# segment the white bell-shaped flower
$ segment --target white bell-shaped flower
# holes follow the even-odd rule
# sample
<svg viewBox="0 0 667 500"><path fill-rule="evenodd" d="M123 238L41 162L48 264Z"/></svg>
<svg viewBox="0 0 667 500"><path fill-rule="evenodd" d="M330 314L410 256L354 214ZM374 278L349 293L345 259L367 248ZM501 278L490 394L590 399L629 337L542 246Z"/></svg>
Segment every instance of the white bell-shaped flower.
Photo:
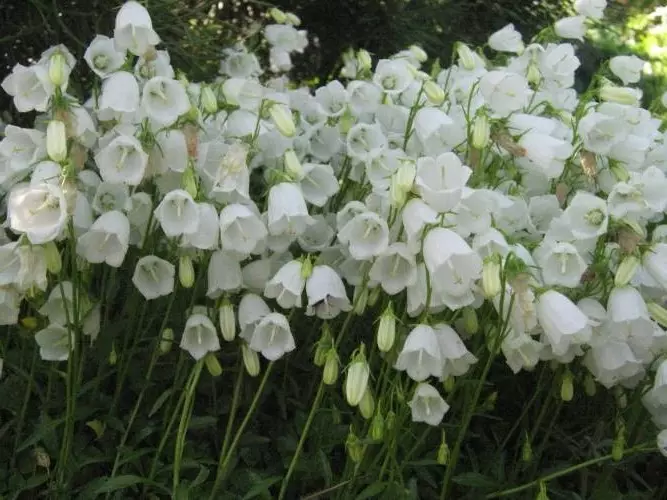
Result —
<svg viewBox="0 0 667 500"><path fill-rule="evenodd" d="M258 214L247 205L235 204L231 204L223 208L219 217L220 236L222 249L246 255L253 253L261 253L268 232L266 227Z"/></svg>
<svg viewBox="0 0 667 500"><path fill-rule="evenodd" d="M608 321L605 326L614 337L627 341L639 361L649 363L653 358L652 349L655 331L655 325L649 315L646 303L640 292L636 288L629 286L616 287L610 292L607 304Z"/></svg>
<svg viewBox="0 0 667 500"><path fill-rule="evenodd" d="M268 232L273 235L289 234L295 236L302 234L311 221L301 189L297 184L284 182L272 187L269 192L268 201Z"/></svg>
<svg viewBox="0 0 667 500"><path fill-rule="evenodd" d="M644 269L663 289L667 290L667 244L663 243L659 243L652 246L643 254L642 263Z"/></svg>
<svg viewBox="0 0 667 500"><path fill-rule="evenodd" d="M412 422L423 422L433 426L439 426L450 407L435 388L427 383L420 383L415 390L413 397L408 404L411 410Z"/></svg>
<svg viewBox="0 0 667 500"><path fill-rule="evenodd" d="M174 290L175 266L169 262L154 255L143 256L137 263L132 279L134 285L147 301L171 294Z"/></svg>
<svg viewBox="0 0 667 500"><path fill-rule="evenodd" d="M199 216L200 212L197 204L192 198L189 193L181 189L176 189L166 194L155 210L155 216L159 222L163 230L168 237L175 237L186 234L188 235L196 232L199 224Z"/></svg>
<svg viewBox="0 0 667 500"><path fill-rule="evenodd" d="M639 82L641 78L641 73L646 64L645 61L634 55L627 56L625 55L620 55L611 58L609 61L609 68L617 77L621 79L624 85L626 85Z"/></svg>
<svg viewBox="0 0 667 500"><path fill-rule="evenodd" d="M167 50L156 50L158 51L149 50L146 55L138 58L134 67L134 74L140 82L145 82L154 77L162 77L171 79L175 77L175 72L171 64L171 59Z"/></svg>
<svg viewBox="0 0 667 500"><path fill-rule="evenodd" d="M113 39L103 35L98 35L91 41L84 54L84 59L92 71L96 73L100 78L104 78L121 68L125 61L125 54L117 49Z"/></svg>
<svg viewBox="0 0 667 500"><path fill-rule="evenodd" d="M175 129L170 130L163 130L155 134L155 145L150 153L149 166L152 174L162 174L169 171L183 173L187 167L188 163L188 156L187 143L185 135L182 131Z"/></svg>
<svg viewBox="0 0 667 500"><path fill-rule="evenodd" d="M210 250L218 247L220 242L220 224L219 215L215 207L208 203L197 203L198 215L198 221L196 230L193 233L183 234L181 245L185 247L192 247L204 250Z"/></svg>
<svg viewBox="0 0 667 500"><path fill-rule="evenodd" d="M133 55L141 56L160 42L160 38L155 32L152 27L152 22L149 14L145 7L135 1L127 1L118 12L115 21L114 38L116 46L121 50L129 50Z"/></svg>
<svg viewBox="0 0 667 500"><path fill-rule="evenodd" d="M349 251L353 258L360 260L369 260L385 251L389 243L389 229L387 223L381 216L374 212L366 211L355 216L339 230L338 237L342 244L348 245Z"/></svg>
<svg viewBox="0 0 667 500"><path fill-rule="evenodd" d="M549 290L539 297L536 307L538 319L555 355L565 354L572 345L580 345L590 342L592 331L587 317L572 301L562 294L554 290Z"/></svg>
<svg viewBox="0 0 667 500"><path fill-rule="evenodd" d="M347 153L353 158L366 163L379 156L388 146L388 142L387 138L379 125L375 125L360 123L355 125L348 131L346 141L347 149Z"/></svg>
<svg viewBox="0 0 667 500"><path fill-rule="evenodd" d="M424 157L417 160L417 174L415 180L415 187L425 202L432 208L440 213L450 211L456 207L461 200L463 188L472 174L472 170L463 164L454 153L446 152L436 158Z"/></svg>
<svg viewBox="0 0 667 500"><path fill-rule="evenodd" d="M10 242L0 246L0 286L5 286L17 283L19 273L21 269L21 264L18 252L18 242Z"/></svg>
<svg viewBox="0 0 667 500"><path fill-rule="evenodd" d="M113 72L108 78L103 81L102 90L98 104L100 110L108 111L116 113L133 113L138 109L140 101L140 94L138 82L131 73L124 71Z"/></svg>
<svg viewBox="0 0 667 500"><path fill-rule="evenodd" d="M330 197L337 193L339 189L339 184L332 167L326 164L306 163L303 166L303 177L300 181L300 186L305 200L314 205L320 207L324 206Z"/></svg>
<svg viewBox="0 0 667 500"><path fill-rule="evenodd" d="M514 24L509 24L491 35L488 40L488 44L491 49L501 52L520 53L523 51L524 47L521 34L515 30Z"/></svg>
<svg viewBox="0 0 667 500"><path fill-rule="evenodd" d="M511 330L503 340L501 345L501 349L508 365L514 374L518 373L522 370L530 371L535 367L540 360L540 355L544 346L527 333Z"/></svg>
<svg viewBox="0 0 667 500"><path fill-rule="evenodd" d="M95 155L95 161L99 169L100 174L103 180L107 182L119 184L127 184L131 186L135 186L141 183L144 177L148 161L148 155L144 152L142 147L138 140L130 136L120 135L112 141Z"/></svg>
<svg viewBox="0 0 667 500"><path fill-rule="evenodd" d="M468 372L470 366L478 361L474 354L470 353L456 331L450 326L444 323L440 323L433 326L439 345L443 364L443 368L440 376L443 380L450 376L460 376Z"/></svg>
<svg viewBox="0 0 667 500"><path fill-rule="evenodd" d="M268 298L275 299L280 306L285 309L302 306L302 295L307 281L303 275L303 262L298 260L292 260L283 265L273 277L266 284L264 291L264 295Z"/></svg>
<svg viewBox="0 0 667 500"><path fill-rule="evenodd" d="M190 108L190 102L185 89L181 83L172 79L158 76L151 79L144 85L141 102L144 113L152 120L156 123L162 126L168 126L173 124L179 117L187 112Z"/></svg>
<svg viewBox="0 0 667 500"><path fill-rule="evenodd" d="M230 145L217 141L200 144L197 166L202 178L202 183L209 191L209 196L214 196L219 202L235 202L249 198L249 172L246 160L248 151L247 146L240 143L234 143Z"/></svg>
<svg viewBox="0 0 667 500"><path fill-rule="evenodd" d="M48 285L47 272L47 259L46 252L43 246L31 245L20 245L16 247L16 253L19 263L19 267L16 279L15 284L19 290L24 291L36 288L45 291ZM11 260L9 265L13 267Z"/></svg>
<svg viewBox="0 0 667 500"><path fill-rule="evenodd" d="M604 10L607 5L607 0L575 0L574 4L574 8L576 12L587 17L598 20L603 18Z"/></svg>
<svg viewBox="0 0 667 500"><path fill-rule="evenodd" d="M7 204L7 217L10 229L18 233L25 233L32 244L42 244L54 240L62 231L66 223L68 212L64 193L59 186L48 183L43 183L35 186L26 186L16 187L11 191Z"/></svg>
<svg viewBox="0 0 667 500"><path fill-rule="evenodd" d="M187 351L197 362L210 352L215 352L220 350L220 343L215 326L211 320L206 315L195 313L188 317L181 339L180 348Z"/></svg>
<svg viewBox="0 0 667 500"><path fill-rule="evenodd" d="M18 291L15 288L6 286L0 286L0 325L13 325L17 324L20 311L21 298Z"/></svg>
<svg viewBox="0 0 667 500"><path fill-rule="evenodd" d="M40 349L40 356L43 360L50 361L64 361L68 359L70 350L70 344L72 341L72 335L66 328L58 324L53 323L35 334L35 339Z"/></svg>
<svg viewBox="0 0 667 500"><path fill-rule="evenodd" d="M586 20L585 16L571 16L560 19L554 23L554 29L557 36L568 39L576 39L582 41L584 36L586 33L586 29L585 22Z"/></svg>
<svg viewBox="0 0 667 500"><path fill-rule="evenodd" d="M113 267L120 267L128 250L130 231L130 223L126 215L118 211L111 211L103 214L94 222L89 230L78 238L76 252L90 263L100 263L104 262Z"/></svg>
<svg viewBox="0 0 667 500"><path fill-rule="evenodd" d="M322 319L331 319L337 316L341 312L347 312L352 309L352 305L348 299L343 281L335 270L326 265L316 265L306 282L306 292L308 300L306 314L310 316L315 315Z"/></svg>
<svg viewBox="0 0 667 500"><path fill-rule="evenodd" d="M48 317L50 324L66 325L74 321L74 306L73 302L74 296L74 289L72 283L68 281L64 281L55 285L52 289L46 302L38 311L42 315ZM79 308L80 315L83 315L83 308Z"/></svg>
<svg viewBox="0 0 667 500"><path fill-rule="evenodd" d="M13 97L13 101L17 110L22 113L33 111L43 112L47 111L49 100L55 91L55 87L50 81L47 69L41 65L34 65L27 67L17 63L12 69L12 71L2 82L1 86L6 93Z"/></svg>
<svg viewBox="0 0 667 500"><path fill-rule="evenodd" d="M413 250L417 251L421 250L421 241L424 228L429 224L435 224L438 220L438 213L421 199L417 198L412 198L404 206L401 214L403 226L405 230L408 244Z"/></svg>
<svg viewBox="0 0 667 500"><path fill-rule="evenodd" d="M401 93L407 89L414 79L413 73L411 72L409 63L405 60L393 59L381 59L377 64L373 77L373 82L381 88L387 95L396 95Z"/></svg>
<svg viewBox="0 0 667 500"><path fill-rule="evenodd" d="M23 172L46 156L46 137L44 132L38 130L21 128L13 125L7 125L4 130L4 137L0 142L0 155L4 157L8 163L8 167L13 171L17 173Z"/></svg>
<svg viewBox="0 0 667 500"><path fill-rule="evenodd" d="M238 319L240 330L240 336L243 338L251 338L255 327L263 317L271 313L270 309L264 300L258 295L251 293L244 295L239 303L238 312Z"/></svg>
<svg viewBox="0 0 667 500"><path fill-rule="evenodd" d="M369 276L371 283L379 283L383 290L390 295L394 295L415 284L418 277L416 259L414 254L405 243L399 242L389 245L385 251L376 258L371 267L369 272Z"/></svg>
<svg viewBox="0 0 667 500"><path fill-rule="evenodd" d="M394 366L398 370L407 372L408 376L419 383L430 376L441 377L444 365L441 351L436 333L434 329L427 325L419 325L411 330L399 355Z"/></svg>
<svg viewBox="0 0 667 500"><path fill-rule="evenodd" d="M249 339L247 334L244 338L252 350L259 352L268 360L274 361L282 357L285 353L290 352L295 349L295 344L287 318L282 314L273 312L265 315L261 318L252 331Z"/></svg>
<svg viewBox="0 0 667 500"><path fill-rule="evenodd" d="M208 268L208 283L207 296L214 299L219 297L224 293L238 290L242 287L243 279L239 261L233 253L223 250L218 250L211 255Z"/></svg>
<svg viewBox="0 0 667 500"><path fill-rule="evenodd" d="M522 110L528 104L531 93L527 80L521 75L502 70L493 70L484 74L480 80L479 88L481 93L485 100L494 112L503 117L508 115L513 112Z"/></svg>
<svg viewBox="0 0 667 500"><path fill-rule="evenodd" d="M307 228L297 239L299 246L306 252L320 252L331 247L331 243L335 236L335 231L327 221L323 215L315 215L313 218L314 223L307 227Z"/></svg>
<svg viewBox="0 0 667 500"><path fill-rule="evenodd" d="M574 237L578 239L596 238L606 233L609 219L607 207L607 203L602 199L590 193L583 191L579 191L573 197L564 213L564 218Z"/></svg>

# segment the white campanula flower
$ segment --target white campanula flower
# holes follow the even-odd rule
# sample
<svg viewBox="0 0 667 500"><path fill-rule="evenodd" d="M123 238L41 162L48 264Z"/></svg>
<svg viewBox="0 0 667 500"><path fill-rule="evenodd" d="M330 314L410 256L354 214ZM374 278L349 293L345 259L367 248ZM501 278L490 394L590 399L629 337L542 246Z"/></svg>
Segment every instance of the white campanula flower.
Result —
<svg viewBox="0 0 667 500"><path fill-rule="evenodd" d="M586 16L571 16L560 19L554 23L554 28L557 35L562 38L571 39L576 39L582 41L586 31L585 20L586 22Z"/></svg>
<svg viewBox="0 0 667 500"><path fill-rule="evenodd" d="M472 170L463 164L454 153L448 152L442 154L436 158L422 157L417 160L417 172L415 180L415 186L418 193L429 206L440 213L450 211L456 207L461 200L463 188L472 174Z"/></svg>
<svg viewBox="0 0 667 500"><path fill-rule="evenodd" d="M198 221L196 230L192 233L183 234L181 244L184 247L192 247L203 250L210 250L218 247L220 241L219 236L220 232L219 221L219 216L216 209L213 205L206 203L197 203L198 215Z"/></svg>
<svg viewBox="0 0 667 500"><path fill-rule="evenodd" d="M373 77L373 82L381 88L387 95L395 95L399 94L407 89L414 79L413 73L410 70L408 61L397 59L390 60L388 59L381 59L377 64Z"/></svg>
<svg viewBox="0 0 667 500"><path fill-rule="evenodd" d="M539 322L555 355L564 355L572 345L580 345L590 341L592 333L587 316L573 303L565 296L554 290L549 290L539 297L536 308Z"/></svg>
<svg viewBox="0 0 667 500"><path fill-rule="evenodd" d="M16 247L16 253L19 263L19 268L16 277L15 284L19 290L26 291L32 288L36 288L45 291L48 285L47 274L48 267L46 251L44 246L30 245L20 245Z"/></svg>
<svg viewBox="0 0 667 500"><path fill-rule="evenodd" d="M590 112L580 120L578 130L580 136L586 149L591 152L603 155L608 154L615 145L622 142L628 135L627 129L622 122L615 118L605 114L597 112Z"/></svg>
<svg viewBox="0 0 667 500"><path fill-rule="evenodd" d="M14 242L8 242L0 246L0 286L16 284L21 267L18 251L18 243Z"/></svg>
<svg viewBox="0 0 667 500"><path fill-rule="evenodd" d="M18 291L14 288L6 286L0 286L0 325L14 325L18 323L18 318L20 311L21 298Z"/></svg>
<svg viewBox="0 0 667 500"><path fill-rule="evenodd" d="M130 236L129 240L130 244L141 247L144 241L148 229L148 225L150 221L153 208L152 201L149 194L140 192L134 194L127 200L126 209L126 214L130 223Z"/></svg>
<svg viewBox="0 0 667 500"><path fill-rule="evenodd" d="M608 320L606 326L610 335L628 342L635 356L642 362L648 362L653 356L651 352L655 330L655 325L649 315L645 300L636 288L629 286L612 288L607 304Z"/></svg>
<svg viewBox="0 0 667 500"><path fill-rule="evenodd" d="M531 370L536 366L540 359L540 354L544 346L528 334L523 332L518 332L512 329L504 339L501 345L501 349L508 365L514 374L518 373L522 370Z"/></svg>
<svg viewBox="0 0 667 500"><path fill-rule="evenodd" d="M102 179L107 182L135 186L142 182L148 162L148 155L144 152L142 147L138 140L130 136L120 135L112 141L95 155L95 161L99 169Z"/></svg>
<svg viewBox="0 0 667 500"><path fill-rule="evenodd" d="M149 14L145 7L135 1L127 1L118 12L115 20L114 39L116 46L121 50L129 50L133 55L141 56L160 42L160 38L155 32L152 27L152 22Z"/></svg>
<svg viewBox="0 0 667 500"><path fill-rule="evenodd" d="M352 309L352 305L349 300L342 280L336 271L330 267L325 265L316 265L306 282L307 306L306 315L315 315L322 319L331 319L337 316L341 312L347 312Z"/></svg>
<svg viewBox="0 0 667 500"><path fill-rule="evenodd" d="M455 123L446 113L438 109L427 107L423 107L415 114L414 123L415 132L420 141L424 143L428 142L433 136L442 132ZM405 129L403 129L395 134L401 138L399 140L402 146L402 136ZM386 106L382 109L388 109Z"/></svg>
<svg viewBox="0 0 667 500"><path fill-rule="evenodd" d="M443 380L450 376L460 376L468 372L470 366L478 361L476 357L471 353L468 350L456 331L450 326L444 323L440 323L433 326L439 344L443 365L443 369L440 376Z"/></svg>
<svg viewBox="0 0 667 500"><path fill-rule="evenodd" d="M103 78L120 69L125 61L125 54L117 49L113 39L103 35L98 35L91 41L84 54L84 59L92 71L96 73L99 77Z"/></svg>
<svg viewBox="0 0 667 500"><path fill-rule="evenodd" d="M175 74L174 70L170 63L170 54L165 50L156 50L158 51L149 50L146 55L138 58L134 67L134 76L141 82L145 82L154 77L174 78Z"/></svg>
<svg viewBox="0 0 667 500"><path fill-rule="evenodd" d="M48 183L43 183L33 186L23 186L14 188L11 192L7 204L7 215L10 229L18 233L25 233L32 244L41 244L54 240L61 232L65 226L68 212L64 193L59 186Z"/></svg>
<svg viewBox="0 0 667 500"><path fill-rule="evenodd" d="M262 72L259 62L255 54L248 52L246 48L242 44L237 46L223 49L223 57L221 61L220 72L231 78L247 78L257 76Z"/></svg>
<svg viewBox="0 0 667 500"><path fill-rule="evenodd" d="M252 293L248 293L243 296L239 303L238 312L238 318L240 330L240 336L245 339L251 338L256 326L263 317L271 313L271 311L265 301L259 296Z"/></svg>
<svg viewBox="0 0 667 500"><path fill-rule="evenodd" d="M370 161L380 155L388 146L388 142L387 138L379 125L374 125L362 123L358 123L348 130L346 141L347 152L351 157L364 162Z"/></svg>
<svg viewBox="0 0 667 500"><path fill-rule="evenodd" d="M43 65L34 65L27 67L17 63L12 69L12 71L2 82L1 86L6 93L13 97L14 104L18 111L22 113L31 111L46 112L51 97L55 91L55 87L49 79L48 71Z"/></svg>
<svg viewBox="0 0 667 500"><path fill-rule="evenodd" d="M208 283L207 296L211 298L217 298L226 292L235 291L241 288L243 283L242 273L239 261L233 253L222 250L217 250L211 256L208 268Z"/></svg>
<svg viewBox="0 0 667 500"><path fill-rule="evenodd" d="M577 239L595 238L601 236L607 232L609 219L607 207L607 203L602 199L585 191L578 191L569 203L563 215L564 221L569 227L573 236Z"/></svg>
<svg viewBox="0 0 667 500"><path fill-rule="evenodd" d="M17 173L23 172L46 156L46 144L44 132L32 129L28 129L17 127L13 125L7 125L4 130L4 136L0 143L0 154L7 159L9 169Z"/></svg>
<svg viewBox="0 0 667 500"><path fill-rule="evenodd" d="M502 52L519 53L523 51L524 47L521 34L515 30L514 24L509 24L491 35L488 40L489 47L494 50Z"/></svg>
<svg viewBox="0 0 667 500"><path fill-rule="evenodd" d="M253 350L261 353L267 360L274 361L282 357L285 353L290 352L296 348L295 344L287 318L282 314L273 312L265 315L261 318L254 328L250 337L247 335L243 337L248 343L249 347Z"/></svg>
<svg viewBox="0 0 667 500"><path fill-rule="evenodd" d="M292 52L303 52L308 43L307 39L306 32L301 30L297 30L292 26L284 24L270 24L265 27L264 31L264 35L268 43L275 49L289 53Z"/></svg>
<svg viewBox="0 0 667 500"><path fill-rule="evenodd" d="M400 292L404 289L415 284L418 276L415 254L411 251L405 243L397 242L388 246L387 249L376 258L371 267L369 273L369 278L371 282L379 283L383 290L390 295L394 295Z"/></svg>
<svg viewBox="0 0 667 500"><path fill-rule="evenodd" d="M559 242L546 239L537 247L534 253L534 257L542 272L542 276L545 284L550 285L558 285L572 288L576 288L580 283L581 278L587 267L586 263L576 247L572 244L567 242Z"/></svg>
<svg viewBox="0 0 667 500"><path fill-rule="evenodd" d="M248 151L247 146L240 143L227 144L217 141L200 144L198 160L198 169L201 174L203 183L209 191L209 195L214 197L221 202L234 202L249 198L249 172L246 160Z"/></svg>
<svg viewBox="0 0 667 500"><path fill-rule="evenodd" d="M181 349L186 350L197 362L210 352L215 352L220 350L220 343L215 326L211 320L204 314L195 313L189 316L185 325L180 344Z"/></svg>
<svg viewBox="0 0 667 500"><path fill-rule="evenodd" d="M568 142L543 133L529 131L522 135L518 141L519 146L523 148L524 155L517 159L517 163L527 169L534 170L544 175L549 179L554 179L560 176L564 170L565 162L571 155L573 151L572 145Z"/></svg>
<svg viewBox="0 0 667 500"><path fill-rule="evenodd" d="M659 243L654 245L643 254L642 263L644 269L663 289L667 290L667 244L663 243Z"/></svg>
<svg viewBox="0 0 667 500"><path fill-rule="evenodd" d="M421 249L421 236L426 225L438 223L438 213L421 199L417 198L411 198L405 205L401 214L403 226L406 232L408 245L417 250Z"/></svg>
<svg viewBox="0 0 667 500"><path fill-rule="evenodd" d="M181 83L175 80L168 78L157 76L152 78L144 85L141 102L143 110L150 119L162 126L168 126L173 124L179 117L187 112L190 108L190 102L185 89Z"/></svg>
<svg viewBox="0 0 667 500"><path fill-rule="evenodd" d="M311 221L301 189L297 184L284 182L272 187L269 192L268 201L268 232L273 235L289 234L295 236L302 234Z"/></svg>
<svg viewBox="0 0 667 500"><path fill-rule="evenodd" d="M418 325L410 331L403 347L397 359L394 367L398 370L407 372L408 376L418 382L424 381L430 376L441 377L444 365L436 332L433 328L427 325Z"/></svg>
<svg viewBox="0 0 667 500"><path fill-rule="evenodd" d="M568 43L561 44L548 44L539 54L538 59L540 72L544 79L551 85L560 88L570 88L574 83L575 72L580 65L580 60L576 57L573 44Z"/></svg>
<svg viewBox="0 0 667 500"><path fill-rule="evenodd" d="M412 422L423 422L433 426L439 426L450 407L435 388L427 383L420 383L415 390L413 397L408 404L411 409Z"/></svg>
<svg viewBox="0 0 667 500"><path fill-rule="evenodd" d="M389 229L386 221L377 214L373 212L364 212L355 216L339 230L338 237L342 244L348 245L349 251L353 258L360 260L368 260L382 253L387 249L389 242Z"/></svg>
<svg viewBox="0 0 667 500"><path fill-rule="evenodd" d="M168 237L174 237L186 234L192 234L197 231L199 220L199 208L190 195L185 190L178 189L168 192L155 210L155 216L159 222L163 230Z"/></svg>
<svg viewBox="0 0 667 500"><path fill-rule="evenodd" d="M231 204L224 207L220 213L219 221L220 229L220 237L223 249L240 253L246 255L253 253L261 253L263 250L263 244L268 234L266 227L256 211L247 205L235 204Z"/></svg>
<svg viewBox="0 0 667 500"><path fill-rule="evenodd" d="M149 160L149 168L151 174L163 174L169 171L183 173L188 165L188 160L187 141L184 133L179 130L162 130L155 134L155 145L150 153Z"/></svg>
<svg viewBox="0 0 667 500"><path fill-rule="evenodd" d="M133 113L138 109L140 101L140 94L138 82L131 73L123 71L116 71L103 81L102 92L99 98L98 106L101 111L120 113Z"/></svg>
<svg viewBox="0 0 667 500"><path fill-rule="evenodd" d="M264 87L257 81L245 78L229 78L223 84L222 89L222 93L229 103L239 106L242 109L254 112L258 111L265 93Z"/></svg>
<svg viewBox="0 0 667 500"><path fill-rule="evenodd" d="M329 117L336 117L341 116L344 112L346 107L348 96L346 89L339 81L335 80L330 82L326 85L318 88L315 92L315 99L323 113Z"/></svg>
<svg viewBox="0 0 667 500"><path fill-rule="evenodd" d="M90 263L100 263L104 262L113 267L120 267L124 259L129 246L130 226L129 219L120 211L110 211L103 214L95 221L87 232L77 239L76 252Z"/></svg>
<svg viewBox="0 0 667 500"><path fill-rule="evenodd" d="M313 218L314 223L307 228L297 239L299 245L305 252L320 252L330 248L331 243L336 235L335 231L323 215L315 215Z"/></svg>
<svg viewBox="0 0 667 500"><path fill-rule="evenodd" d="M296 260L291 260L282 266L278 271L266 284L264 288L264 295L268 298L275 299L280 306L285 309L302 306L302 296L306 283L306 279L303 274L303 262Z"/></svg>
<svg viewBox="0 0 667 500"><path fill-rule="evenodd" d="M175 279L175 266L169 262L154 255L143 256L137 263L132 279L134 285L147 301L171 294L174 289Z"/></svg>
<svg viewBox="0 0 667 500"><path fill-rule="evenodd" d="M482 269L482 259L460 236L450 229L436 228L429 231L424 238L423 249L424 262L431 278L430 285L436 291L458 297L470 294L473 282L481 277Z"/></svg>
<svg viewBox="0 0 667 500"><path fill-rule="evenodd" d="M524 77L515 73L501 70L488 71L480 80L479 87L481 93L492 110L500 116L506 116L513 112L521 110L528 104L531 93L528 83Z"/></svg>
<svg viewBox="0 0 667 500"><path fill-rule="evenodd" d="M634 55L629 56L621 55L610 59L609 64L610 70L626 85L639 82L641 77L641 73L646 63L645 61Z"/></svg>
<svg viewBox="0 0 667 500"><path fill-rule="evenodd" d="M502 233L494 228L489 228L489 229L474 236L471 246L483 259L495 255L506 256L510 249L510 247Z"/></svg>
<svg viewBox="0 0 667 500"><path fill-rule="evenodd" d="M30 186L37 186L44 183L52 184L58 186L62 183L62 169L59 164L49 160L40 162L34 166L30 180Z"/></svg>
<svg viewBox="0 0 667 500"><path fill-rule="evenodd" d="M50 323L61 325L66 325L74 320L74 306L73 302L74 296L74 289L71 281L62 281L54 286L49 294L47 301L38 311L42 316L47 316ZM78 313L83 314L82 308L80 308Z"/></svg>
<svg viewBox="0 0 667 500"><path fill-rule="evenodd" d="M584 16L599 20L603 17L604 10L607 4L607 0L575 0L574 5L575 11L580 14Z"/></svg>
<svg viewBox="0 0 667 500"><path fill-rule="evenodd" d="M338 180L335 175L333 169L330 165L313 163L305 163L303 166L303 177L300 181L300 185L303 196L306 201L316 206L321 207L325 205L329 198L338 192L339 188Z"/></svg>
<svg viewBox="0 0 667 500"><path fill-rule="evenodd" d="M68 329L58 324L53 323L35 334L35 340L40 348L40 356L43 360L50 361L64 361L69 358L70 344L73 341L72 336Z"/></svg>

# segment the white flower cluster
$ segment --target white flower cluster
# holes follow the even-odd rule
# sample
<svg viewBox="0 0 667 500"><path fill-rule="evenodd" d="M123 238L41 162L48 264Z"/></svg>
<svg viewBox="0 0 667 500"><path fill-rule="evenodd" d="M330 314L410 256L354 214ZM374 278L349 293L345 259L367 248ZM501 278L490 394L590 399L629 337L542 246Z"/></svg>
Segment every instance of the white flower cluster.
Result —
<svg viewBox="0 0 667 500"><path fill-rule="evenodd" d="M0 325L17 323L23 299L36 297L49 324L36 335L44 359L66 360L75 321L93 338L99 333L99 305L84 291L78 294L79 319L72 312L73 280L62 281L60 251L66 247L89 265L122 267L130 246L140 249L131 280L146 301L173 294L177 278L184 287L192 286L195 268L205 270L208 302L189 311L179 344L197 360L221 348L217 330L225 341L235 341L238 330L247 367L258 370L257 354L274 361L308 341L309 331L295 332L292 313L298 310L327 322L341 315L382 311L376 342L385 359L418 383L410 404L414 420L437 425L449 407L428 380L463 376L477 360L464 343L470 331L459 318L485 317L484 330L514 373L533 369L540 361L581 362L602 386L638 387L667 345L667 312L661 305L667 292L667 134L660 132L661 122L640 106L641 90L626 86L638 82L643 64L637 57L616 56L582 96L573 89L578 61L573 44L556 42L556 37L583 39L587 18L600 19L606 0L576 0L578 16L558 21L551 31L552 43L526 45L511 25L490 36L489 46L499 53L497 64L460 43L455 64L430 76L420 69L428 56L417 46L375 64L364 50L346 59L342 77L316 89L276 87L262 82L258 58L241 46L224 51L221 80L205 85L175 79L167 52L155 48L160 41L146 9L128 1L118 13L113 39L98 34L86 51L84 60L100 79L97 91L82 105L66 92L75 57L63 46L52 47L32 66L17 65L2 84L19 110L45 112L44 125L31 130L8 125L0 147L0 183L7 196L7 227L19 240L4 239L0 252ZM276 16L279 23L265 28L273 71L290 69L290 54L305 49L306 33L293 28L299 19ZM370 396L369 373L362 346L347 369L346 394L349 404L363 406ZM659 426L667 427L667 363L663 361L645 401ZM332 337L317 360L328 384L336 379L338 359ZM397 325L412 323L406 338L396 333ZM214 307L220 318L209 318Z"/></svg>

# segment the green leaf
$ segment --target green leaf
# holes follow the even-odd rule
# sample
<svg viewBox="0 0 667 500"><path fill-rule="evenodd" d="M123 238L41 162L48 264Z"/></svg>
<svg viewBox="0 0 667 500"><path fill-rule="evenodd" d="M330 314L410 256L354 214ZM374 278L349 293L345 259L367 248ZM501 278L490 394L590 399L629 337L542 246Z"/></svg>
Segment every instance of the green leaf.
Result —
<svg viewBox="0 0 667 500"><path fill-rule="evenodd" d="M149 418L153 416L164 404L169 396L173 393L171 387L162 393L156 400L148 414Z"/></svg>
<svg viewBox="0 0 667 500"><path fill-rule="evenodd" d="M456 483L463 486L467 486L475 488L491 489L499 486L496 480L487 476L474 472L470 472L455 476L452 480Z"/></svg>
<svg viewBox="0 0 667 500"><path fill-rule="evenodd" d="M374 498L385 490L387 486L387 482L375 482L364 489L360 494L355 497L355 500L364 500L370 498Z"/></svg>
<svg viewBox="0 0 667 500"><path fill-rule="evenodd" d="M265 493L269 493L269 489L272 485L276 484L282 480L282 476L271 476L256 484L246 493L242 500L249 500L257 497Z"/></svg>
<svg viewBox="0 0 667 500"><path fill-rule="evenodd" d="M99 481L103 483L93 491L93 496L116 491L142 484L147 484L159 488L167 493L171 493L168 489L156 482L134 475L121 475L111 478L100 478Z"/></svg>

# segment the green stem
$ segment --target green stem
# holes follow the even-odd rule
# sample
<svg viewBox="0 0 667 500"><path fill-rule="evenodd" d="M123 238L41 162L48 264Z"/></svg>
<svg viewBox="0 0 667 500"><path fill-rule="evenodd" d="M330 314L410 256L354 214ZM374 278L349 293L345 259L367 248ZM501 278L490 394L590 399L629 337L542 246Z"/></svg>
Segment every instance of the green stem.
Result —
<svg viewBox="0 0 667 500"><path fill-rule="evenodd" d="M274 362L270 362L266 370L249 408L244 417L238 429L226 455L221 465L218 470L212 491L208 499L213 500L217 497L215 495L221 486L229 463L252 416L257 407L267 381L274 365Z"/></svg>
<svg viewBox="0 0 667 500"><path fill-rule="evenodd" d="M30 399L32 386L31 380L34 380L34 375L38 354L38 350L34 348L30 372L30 380L27 381L25 394L24 397L20 412L17 418L14 448L14 452L11 459L11 468L13 469L15 466L17 455L17 451L19 444L25 417Z"/></svg>
<svg viewBox="0 0 667 500"><path fill-rule="evenodd" d="M567 475L575 471L600 463L613 459L612 453L603 456L588 460L579 464L572 466L542 477L528 483L516 487L491 494L484 497L487 499L499 498L514 494L537 486L543 482L545 483L557 478ZM645 444L629 449L624 453L624 457L638 453L645 452L652 452L658 450L653 447L647 448Z"/></svg>
<svg viewBox="0 0 667 500"><path fill-rule="evenodd" d="M324 392L324 383L322 378L319 384L317 392L304 427L301 433L298 444L289 466L287 473L282 482L280 491L278 496L278 500L282 500L285 496L289 482L297 463L307 435L314 419L315 414L319 408Z"/></svg>

